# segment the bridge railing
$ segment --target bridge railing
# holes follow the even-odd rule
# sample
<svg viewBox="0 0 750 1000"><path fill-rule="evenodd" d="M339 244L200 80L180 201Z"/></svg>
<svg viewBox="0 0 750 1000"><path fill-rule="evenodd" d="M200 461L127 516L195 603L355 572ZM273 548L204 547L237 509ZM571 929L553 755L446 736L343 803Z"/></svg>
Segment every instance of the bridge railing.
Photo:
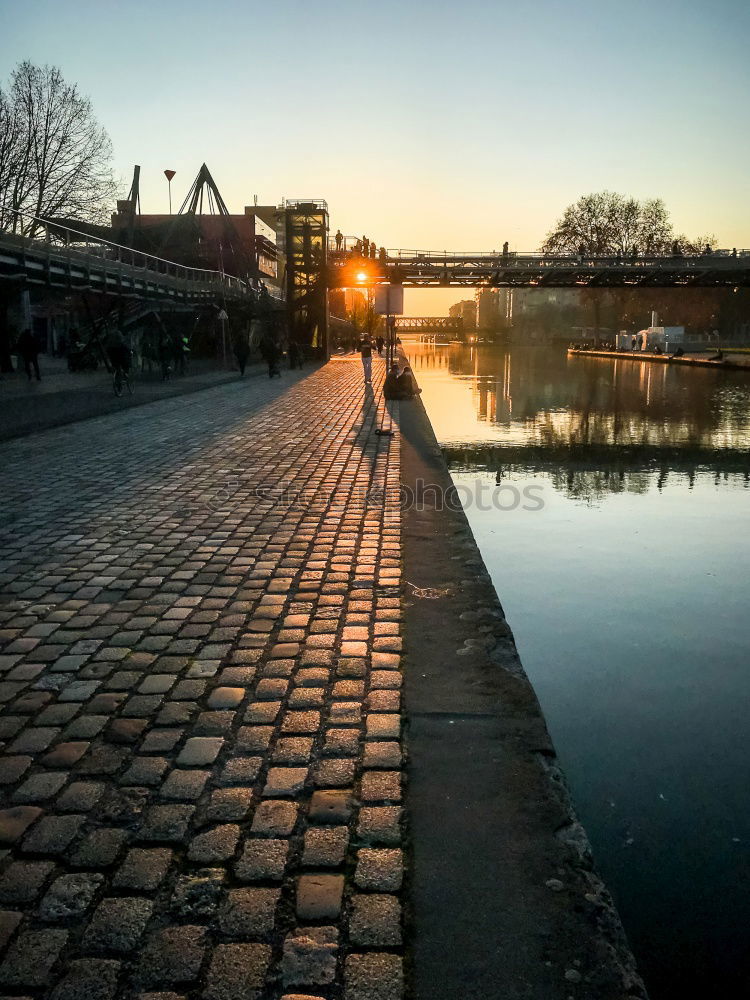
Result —
<svg viewBox="0 0 750 1000"><path fill-rule="evenodd" d="M402 261L411 264L424 264L473 262L511 266L515 264L542 264L548 266L587 263L596 265L617 264L642 264L686 261L705 262L729 261L750 257L750 249L716 249L708 253L704 251L692 252L649 254L617 254L603 255L571 252L567 253L544 253L540 251L507 251L427 251L400 248L387 250L388 262Z"/></svg>
<svg viewBox="0 0 750 1000"><path fill-rule="evenodd" d="M67 261L79 260L83 264L94 258L116 265L123 265L131 269L160 278L172 279L177 282L207 285L244 294L251 294L253 289L245 280L221 271L191 267L100 238L73 228L50 222L44 218L16 213L22 218L37 225L43 232L42 239L0 231L0 238L7 245L16 245L25 250L44 249L46 253Z"/></svg>

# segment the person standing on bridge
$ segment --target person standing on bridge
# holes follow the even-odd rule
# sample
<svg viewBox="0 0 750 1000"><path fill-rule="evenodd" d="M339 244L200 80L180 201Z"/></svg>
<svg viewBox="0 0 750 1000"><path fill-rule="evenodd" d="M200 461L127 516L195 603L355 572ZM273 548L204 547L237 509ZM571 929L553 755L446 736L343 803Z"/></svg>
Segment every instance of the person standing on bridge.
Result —
<svg viewBox="0 0 750 1000"><path fill-rule="evenodd" d="M364 380L365 384L371 384L372 358L372 343L369 334L364 334L359 343L358 348L360 352L362 361L364 376Z"/></svg>
<svg viewBox="0 0 750 1000"><path fill-rule="evenodd" d="M362 236L362 255L365 259L369 257L369 251L370 241L366 236Z"/></svg>
<svg viewBox="0 0 750 1000"><path fill-rule="evenodd" d="M335 235L336 251L340 253L341 249L343 240L343 235L339 228Z"/></svg>

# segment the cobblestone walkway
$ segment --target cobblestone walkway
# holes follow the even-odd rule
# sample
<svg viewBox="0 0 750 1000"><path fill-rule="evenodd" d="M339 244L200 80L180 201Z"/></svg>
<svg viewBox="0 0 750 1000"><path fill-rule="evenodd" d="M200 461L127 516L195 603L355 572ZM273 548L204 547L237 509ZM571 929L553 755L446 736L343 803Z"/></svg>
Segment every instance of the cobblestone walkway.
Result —
<svg viewBox="0 0 750 1000"><path fill-rule="evenodd" d="M298 996L353 1000L397 1000L402 994L401 940L400 551L398 437L376 435L376 426L391 426L378 393L363 390L359 362L341 359L310 375L285 374L283 382L235 383L1 445L0 654L0 848L0 994L80 1000L149 996L241 1000Z"/></svg>

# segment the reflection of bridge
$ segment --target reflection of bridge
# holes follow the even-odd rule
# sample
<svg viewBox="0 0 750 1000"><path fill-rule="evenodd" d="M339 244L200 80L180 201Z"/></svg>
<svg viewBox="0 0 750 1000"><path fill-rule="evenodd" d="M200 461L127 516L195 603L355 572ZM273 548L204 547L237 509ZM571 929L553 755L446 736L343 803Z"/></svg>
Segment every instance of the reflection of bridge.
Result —
<svg viewBox="0 0 750 1000"><path fill-rule="evenodd" d="M620 256L606 257L572 254L508 253L427 253L400 250L387 252L380 259L362 258L351 252L332 252L329 256L328 283L330 287L353 287L388 281L408 287L563 287L750 287L750 250L674 256Z"/></svg>
<svg viewBox="0 0 750 1000"><path fill-rule="evenodd" d="M459 317L395 317L395 326L397 333L410 334L438 334L443 333L454 338L463 339L463 320Z"/></svg>

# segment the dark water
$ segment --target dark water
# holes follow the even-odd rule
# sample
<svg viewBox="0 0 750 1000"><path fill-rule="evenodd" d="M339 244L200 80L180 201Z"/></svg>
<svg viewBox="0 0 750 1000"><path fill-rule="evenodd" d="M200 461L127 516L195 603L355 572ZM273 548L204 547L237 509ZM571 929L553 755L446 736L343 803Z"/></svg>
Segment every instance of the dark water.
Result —
<svg viewBox="0 0 750 1000"><path fill-rule="evenodd" d="M473 528L514 632L524 664L537 693L601 871L614 896L653 1000L668 1000L690 994L731 998L750 995L750 756L748 745L750 698L750 531L750 375L568 357L556 348L433 348L407 344L437 436L445 446Z"/></svg>

